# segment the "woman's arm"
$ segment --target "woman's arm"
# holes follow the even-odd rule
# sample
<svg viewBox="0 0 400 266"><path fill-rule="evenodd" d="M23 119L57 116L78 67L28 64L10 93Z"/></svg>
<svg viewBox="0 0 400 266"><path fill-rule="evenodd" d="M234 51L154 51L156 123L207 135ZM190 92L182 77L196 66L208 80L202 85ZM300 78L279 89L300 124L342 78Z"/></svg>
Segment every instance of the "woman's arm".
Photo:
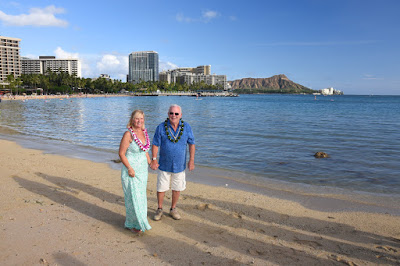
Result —
<svg viewBox="0 0 400 266"><path fill-rule="evenodd" d="M150 165L151 161L150 157L148 153L149 152L146 152L146 156L148 164Z"/></svg>
<svg viewBox="0 0 400 266"><path fill-rule="evenodd" d="M121 160L121 161L128 170L128 172L129 176L133 177L135 176L135 172L129 162L125 154L132 140L132 138L130 132L126 131L123 136L120 143L119 152L119 156Z"/></svg>

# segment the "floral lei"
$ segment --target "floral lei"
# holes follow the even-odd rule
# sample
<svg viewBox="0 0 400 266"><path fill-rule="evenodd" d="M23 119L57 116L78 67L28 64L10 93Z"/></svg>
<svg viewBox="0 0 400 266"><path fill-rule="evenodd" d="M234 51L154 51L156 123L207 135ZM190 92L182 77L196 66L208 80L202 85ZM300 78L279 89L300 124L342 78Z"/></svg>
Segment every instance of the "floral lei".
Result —
<svg viewBox="0 0 400 266"><path fill-rule="evenodd" d="M173 138L171 138L170 133L168 129L168 124L169 118L167 118L164 123L164 127L165 127L166 134L169 140L174 143L177 143L180 139L183 133L184 129L184 121L181 119L180 118L181 124L178 134L175 137L171 131L171 134Z"/></svg>
<svg viewBox="0 0 400 266"><path fill-rule="evenodd" d="M149 150L150 146L150 140L147 131L147 129L143 129L144 135L145 135L146 143L147 144L143 145L139 138L137 136L134 132L132 127L131 127L129 128L128 128L131 133L131 134L134 139L134 140L140 148L141 150L145 151L145 152Z"/></svg>

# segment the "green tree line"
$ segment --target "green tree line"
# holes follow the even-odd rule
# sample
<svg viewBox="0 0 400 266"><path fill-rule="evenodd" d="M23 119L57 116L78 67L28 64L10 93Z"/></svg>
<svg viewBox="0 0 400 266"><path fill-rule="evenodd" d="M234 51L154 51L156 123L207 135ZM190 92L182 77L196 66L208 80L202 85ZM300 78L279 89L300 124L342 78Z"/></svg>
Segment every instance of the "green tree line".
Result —
<svg viewBox="0 0 400 266"><path fill-rule="evenodd" d="M135 84L133 84L119 80L113 80L102 78L93 79L89 78L80 78L67 72L53 72L49 69L46 74L23 74L19 77L15 78L14 75L9 75L7 78L8 87L13 94L30 94L34 93L43 94L63 94L86 93L96 94L107 93L118 93L123 90L131 92L156 92L157 90L164 91L214 91L223 90L222 85L209 85L204 82L196 83L190 85L177 83L169 84L166 82L142 82Z"/></svg>

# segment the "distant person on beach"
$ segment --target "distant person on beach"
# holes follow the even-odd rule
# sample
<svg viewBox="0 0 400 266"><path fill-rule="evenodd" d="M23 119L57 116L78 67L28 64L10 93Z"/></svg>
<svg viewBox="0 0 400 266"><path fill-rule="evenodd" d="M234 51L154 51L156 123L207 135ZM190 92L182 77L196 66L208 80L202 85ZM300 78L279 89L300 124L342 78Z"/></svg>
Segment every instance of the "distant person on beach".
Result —
<svg viewBox="0 0 400 266"><path fill-rule="evenodd" d="M174 104L169 107L168 114L168 118L163 122L157 126L154 136L152 148L152 160L150 166L153 170L159 169L157 179L157 192L158 208L154 216L155 221L160 220L163 215L163 203L165 192L169 190L171 182L172 196L172 201L170 211L170 215L176 220L182 219L176 208L177 203L181 192L186 189L185 170L186 166L186 157L187 143L189 146L189 158L188 167L189 171L194 170L195 142L194 136L192 131L190 125L182 120L182 111L180 106ZM157 155L159 151L159 165L157 161Z"/></svg>
<svg viewBox="0 0 400 266"><path fill-rule="evenodd" d="M146 193L148 176L148 166L150 163L150 158L148 152L150 148L150 141L145 124L144 112L140 110L135 110L132 113L127 126L128 130L124 134L121 141L119 151L119 155L122 163L121 178L125 201L126 213L125 228L130 229L134 234L139 234L151 229L147 217L147 197Z"/></svg>

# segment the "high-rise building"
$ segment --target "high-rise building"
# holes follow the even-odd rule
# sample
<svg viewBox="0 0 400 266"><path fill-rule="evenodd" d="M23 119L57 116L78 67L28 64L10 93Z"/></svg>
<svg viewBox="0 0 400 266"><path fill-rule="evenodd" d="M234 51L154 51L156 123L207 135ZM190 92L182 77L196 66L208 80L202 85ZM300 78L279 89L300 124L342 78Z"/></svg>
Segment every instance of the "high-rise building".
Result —
<svg viewBox="0 0 400 266"><path fill-rule="evenodd" d="M11 73L15 78L21 75L21 68L20 51L19 43L21 39L9 37L0 36L0 85L8 84L6 80Z"/></svg>
<svg viewBox="0 0 400 266"><path fill-rule="evenodd" d="M211 75L211 65L205 65L201 66L197 66L196 68L194 68L192 72L196 74Z"/></svg>
<svg viewBox="0 0 400 266"><path fill-rule="evenodd" d="M52 72L59 73L60 71L69 73L71 76L82 77L81 72L81 65L79 59L58 59L54 56L39 56L39 59L22 58L22 74L46 74L49 68Z"/></svg>
<svg viewBox="0 0 400 266"><path fill-rule="evenodd" d="M136 84L142 81L159 81L159 62L158 53L154 51L141 51L139 52L134 52L129 55L129 63L128 82Z"/></svg>

